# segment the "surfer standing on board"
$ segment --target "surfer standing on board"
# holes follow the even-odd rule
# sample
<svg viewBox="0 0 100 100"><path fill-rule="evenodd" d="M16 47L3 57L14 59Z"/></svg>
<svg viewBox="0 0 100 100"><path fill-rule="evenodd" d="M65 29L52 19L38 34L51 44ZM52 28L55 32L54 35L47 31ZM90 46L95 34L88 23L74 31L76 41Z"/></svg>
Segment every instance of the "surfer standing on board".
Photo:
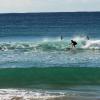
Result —
<svg viewBox="0 0 100 100"><path fill-rule="evenodd" d="M71 40L72 49L73 48L75 48L77 44L77 42L73 40Z"/></svg>

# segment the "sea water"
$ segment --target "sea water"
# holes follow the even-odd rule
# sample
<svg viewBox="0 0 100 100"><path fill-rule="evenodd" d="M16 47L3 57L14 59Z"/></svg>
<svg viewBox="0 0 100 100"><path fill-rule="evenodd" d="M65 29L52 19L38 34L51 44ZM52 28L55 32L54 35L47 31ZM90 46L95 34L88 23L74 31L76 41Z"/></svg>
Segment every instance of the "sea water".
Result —
<svg viewBox="0 0 100 100"><path fill-rule="evenodd" d="M100 28L99 30L100 24L100 12L73 12L65 13L26 13L20 14L16 13L10 14L0 14L0 89L0 100L57 100L96 100L100 99L99 94L100 96L100 77L99 75L100 71L99 66L100 68ZM76 48L72 48L71 44L71 40L76 40L77 44ZM64 38L61 40L61 36Z"/></svg>

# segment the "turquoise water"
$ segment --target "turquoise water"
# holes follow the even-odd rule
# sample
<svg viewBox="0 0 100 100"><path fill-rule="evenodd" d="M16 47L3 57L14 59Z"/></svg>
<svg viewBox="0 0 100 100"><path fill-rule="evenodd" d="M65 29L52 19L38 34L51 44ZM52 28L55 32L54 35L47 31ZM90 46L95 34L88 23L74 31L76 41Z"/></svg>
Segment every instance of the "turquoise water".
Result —
<svg viewBox="0 0 100 100"><path fill-rule="evenodd" d="M23 14L0 14L0 100L12 100L12 99L16 100L20 99L21 100L62 100L99 100L100 98L100 70L100 28L99 30L100 24L100 12L75 12L73 13L37 13L31 14L33 13ZM72 48L70 43L71 40L75 40L78 44L77 44L76 48ZM90 36L88 41L87 36ZM64 38L61 40L61 36Z"/></svg>
<svg viewBox="0 0 100 100"><path fill-rule="evenodd" d="M57 67L52 68L48 67L50 68L8 68L0 69L0 99L5 100L13 99L18 100L16 99L27 100L35 99L38 100L66 100L64 99L73 100L98 100L100 97L100 85L99 87L100 81L100 68L83 68L75 67L77 68L69 67L65 68Z"/></svg>
<svg viewBox="0 0 100 100"><path fill-rule="evenodd" d="M65 89L63 90L67 89L67 88L72 86L72 87L80 85L99 85L100 83L100 77L99 72L100 74L100 68L84 68L74 67L76 68L70 67L65 68L67 67L60 68L62 67L57 67L49 68L51 67L45 68L40 68L34 67L36 68L8 68L0 69L0 86L1 88L5 87L8 88L6 87L15 88L13 87L20 88L18 87L23 88L31 88L35 89L34 88L38 89L42 88L40 89Z"/></svg>
<svg viewBox="0 0 100 100"><path fill-rule="evenodd" d="M66 38L63 40L62 41L58 38L40 38L36 40L30 40L28 41L29 38L27 38L27 40L20 41L17 37L18 41L14 40L16 41L12 40L11 42L7 42L7 40L3 42L3 40L0 44L0 50L1 48L0 55L0 67L3 68L21 68L38 67L99 67L100 63L99 58L100 60L100 40L96 39L85 40L87 39L80 37L76 36L78 37L72 38L78 42L78 44L76 48L71 49L70 39Z"/></svg>

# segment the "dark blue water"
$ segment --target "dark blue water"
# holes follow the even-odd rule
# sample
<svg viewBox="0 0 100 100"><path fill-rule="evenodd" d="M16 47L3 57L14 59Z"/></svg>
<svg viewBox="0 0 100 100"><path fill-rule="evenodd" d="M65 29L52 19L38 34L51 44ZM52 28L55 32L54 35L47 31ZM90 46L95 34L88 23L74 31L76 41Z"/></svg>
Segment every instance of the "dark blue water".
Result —
<svg viewBox="0 0 100 100"><path fill-rule="evenodd" d="M34 36L53 36L51 37L62 35L67 37L75 35L89 35L91 37L99 37L100 29L99 30L100 24L100 13L98 12L76 12L72 13L68 12L70 13L37 13L19 14L1 14L0 17L0 36L8 37L9 36Z"/></svg>

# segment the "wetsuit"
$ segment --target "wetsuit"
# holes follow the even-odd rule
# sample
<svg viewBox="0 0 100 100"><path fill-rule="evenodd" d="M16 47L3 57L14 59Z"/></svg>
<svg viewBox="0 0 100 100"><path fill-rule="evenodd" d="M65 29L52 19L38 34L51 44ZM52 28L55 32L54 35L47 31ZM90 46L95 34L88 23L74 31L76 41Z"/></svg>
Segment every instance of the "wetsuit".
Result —
<svg viewBox="0 0 100 100"><path fill-rule="evenodd" d="M71 39L71 43L74 48L77 44L77 42L72 40Z"/></svg>

